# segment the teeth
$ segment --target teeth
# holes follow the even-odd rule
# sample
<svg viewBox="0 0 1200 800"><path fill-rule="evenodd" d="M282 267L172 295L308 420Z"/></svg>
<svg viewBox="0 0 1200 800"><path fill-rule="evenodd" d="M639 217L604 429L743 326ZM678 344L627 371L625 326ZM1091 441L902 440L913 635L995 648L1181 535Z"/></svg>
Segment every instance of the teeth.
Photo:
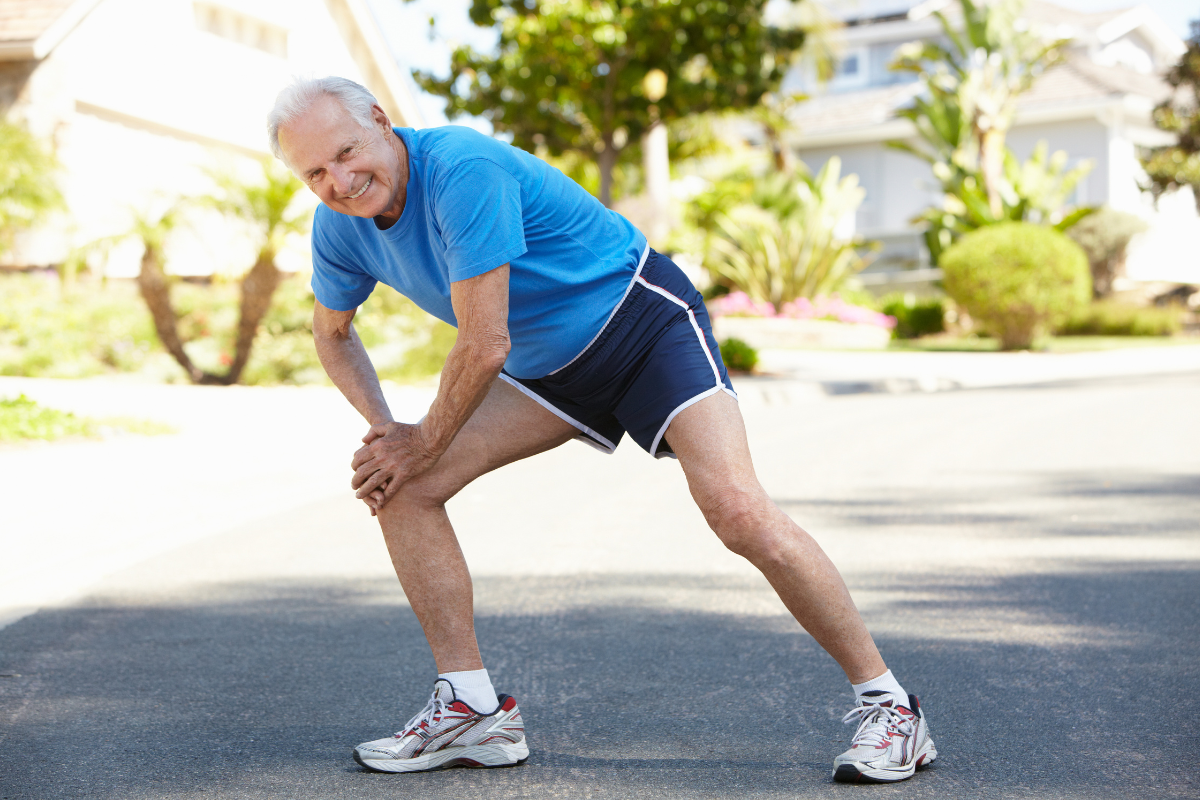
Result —
<svg viewBox="0 0 1200 800"><path fill-rule="evenodd" d="M349 196L350 199L356 199L366 192L373 180L373 178L370 178L357 193Z"/></svg>

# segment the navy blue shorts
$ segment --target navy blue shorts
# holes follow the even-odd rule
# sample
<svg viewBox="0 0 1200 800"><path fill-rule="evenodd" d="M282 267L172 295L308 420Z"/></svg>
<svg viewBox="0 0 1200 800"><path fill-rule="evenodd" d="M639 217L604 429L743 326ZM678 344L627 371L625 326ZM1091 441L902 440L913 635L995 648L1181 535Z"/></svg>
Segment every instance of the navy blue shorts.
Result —
<svg viewBox="0 0 1200 800"><path fill-rule="evenodd" d="M722 390L736 397L712 333L710 319L699 293L672 260L650 249L623 298L597 337L571 363L540 379L521 379L502 372L500 377L581 431L578 438L611 454L626 431L644 449L657 457L674 456L663 435L679 411Z"/></svg>

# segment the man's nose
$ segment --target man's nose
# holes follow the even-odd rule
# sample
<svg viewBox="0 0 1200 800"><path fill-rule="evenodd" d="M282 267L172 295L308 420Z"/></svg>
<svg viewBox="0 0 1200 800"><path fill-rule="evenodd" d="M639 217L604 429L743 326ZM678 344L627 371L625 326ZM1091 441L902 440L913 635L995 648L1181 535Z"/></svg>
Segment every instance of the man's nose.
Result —
<svg viewBox="0 0 1200 800"><path fill-rule="evenodd" d="M347 195L351 193L354 173L343 165L335 165L330 168L328 173L331 179L332 186L337 194L342 195Z"/></svg>

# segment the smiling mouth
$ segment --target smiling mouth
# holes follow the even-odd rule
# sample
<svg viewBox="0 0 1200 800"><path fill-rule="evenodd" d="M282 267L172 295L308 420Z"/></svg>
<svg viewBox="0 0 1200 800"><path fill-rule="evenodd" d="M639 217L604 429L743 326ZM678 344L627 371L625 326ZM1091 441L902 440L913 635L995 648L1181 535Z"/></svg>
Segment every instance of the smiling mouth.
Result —
<svg viewBox="0 0 1200 800"><path fill-rule="evenodd" d="M369 178L368 180L359 191L354 194L348 196L349 199L356 199L363 195L368 189L371 185L373 181L373 178Z"/></svg>

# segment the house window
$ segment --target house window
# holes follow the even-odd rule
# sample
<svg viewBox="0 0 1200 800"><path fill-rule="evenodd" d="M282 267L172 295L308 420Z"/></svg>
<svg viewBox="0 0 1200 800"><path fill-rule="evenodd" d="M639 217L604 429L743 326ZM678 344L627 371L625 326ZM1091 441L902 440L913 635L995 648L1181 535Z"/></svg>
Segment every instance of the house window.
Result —
<svg viewBox="0 0 1200 800"><path fill-rule="evenodd" d="M868 51L866 47L851 49L844 53L838 63L835 75L831 83L834 88L856 88L865 86L869 83L868 64Z"/></svg>
<svg viewBox="0 0 1200 800"><path fill-rule="evenodd" d="M251 47L281 58L287 58L287 30L281 27L250 16L216 3L196 2L193 7L196 26L200 30L243 45Z"/></svg>

